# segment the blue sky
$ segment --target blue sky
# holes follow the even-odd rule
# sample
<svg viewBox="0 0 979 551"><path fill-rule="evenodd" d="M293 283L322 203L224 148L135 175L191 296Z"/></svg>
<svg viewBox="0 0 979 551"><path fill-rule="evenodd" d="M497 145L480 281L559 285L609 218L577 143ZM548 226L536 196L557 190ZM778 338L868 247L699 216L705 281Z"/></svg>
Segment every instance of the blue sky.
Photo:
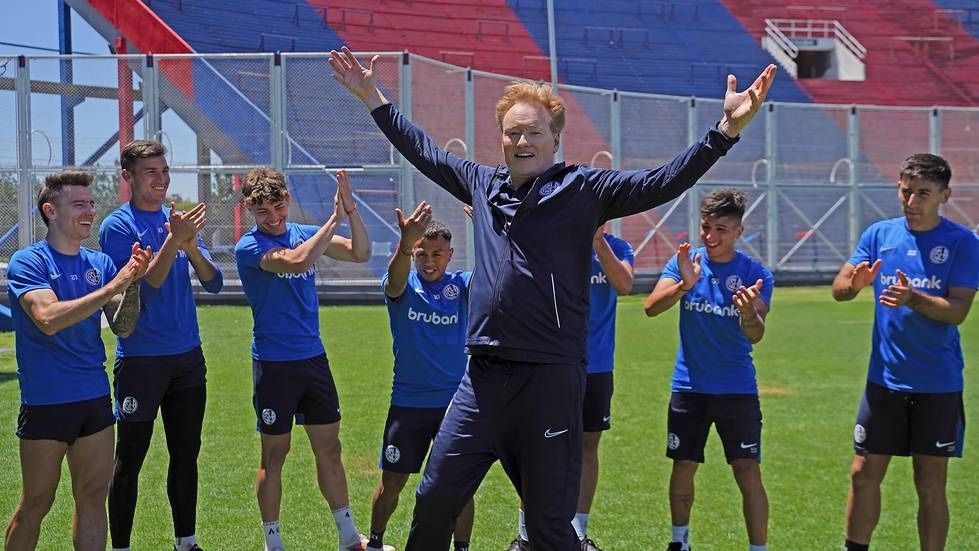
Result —
<svg viewBox="0 0 979 551"><path fill-rule="evenodd" d="M0 76L14 77L16 61L9 58L16 55L38 56L55 55L58 47L58 0L4 0L4 14L0 21ZM35 94L31 102L32 155L35 166L61 165L61 148L60 100L58 96ZM75 141L76 162L80 163L88 157L118 129L118 109L115 100L88 99L75 109L76 123ZM164 113L163 118L164 137L162 141L172 151L170 161L174 165L196 163L195 135L171 113ZM0 170L16 165L15 118L15 99L12 91L0 91L0 153ZM114 60L81 60L74 64L74 82L104 86L116 86L117 70ZM82 18L72 12L72 46L75 52L102 55L109 54L107 40L90 27ZM53 81L59 80L59 63L53 60L31 59L31 79ZM170 191L191 198L196 197L196 175L175 173ZM118 157L118 145L96 162L103 167L111 167ZM142 138L142 125L136 124L135 137Z"/></svg>

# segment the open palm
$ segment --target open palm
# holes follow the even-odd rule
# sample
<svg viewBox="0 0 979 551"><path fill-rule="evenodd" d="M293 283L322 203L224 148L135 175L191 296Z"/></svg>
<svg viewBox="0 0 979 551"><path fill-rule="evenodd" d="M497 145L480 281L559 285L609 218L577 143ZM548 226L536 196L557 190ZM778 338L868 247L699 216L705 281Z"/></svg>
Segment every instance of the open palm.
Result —
<svg viewBox="0 0 979 551"><path fill-rule="evenodd" d="M752 119L760 108L774 80L776 69L775 65L768 65L745 91L737 92L737 79L732 75L728 75L727 86L723 105L724 119L721 125L721 130L731 137L737 136L741 131Z"/></svg>

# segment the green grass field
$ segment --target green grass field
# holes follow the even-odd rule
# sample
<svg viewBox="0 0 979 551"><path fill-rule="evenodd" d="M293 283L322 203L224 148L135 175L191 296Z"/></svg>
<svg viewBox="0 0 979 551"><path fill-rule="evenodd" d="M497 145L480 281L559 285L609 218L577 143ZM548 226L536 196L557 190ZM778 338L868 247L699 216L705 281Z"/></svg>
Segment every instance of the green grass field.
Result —
<svg viewBox="0 0 979 551"><path fill-rule="evenodd" d="M771 505L769 546L777 550L822 550L842 548L842 524L855 412L865 379L872 315L870 293L849 304L833 303L828 288L778 288L766 336L755 352L765 417L763 474ZM601 453L602 471L589 534L606 550L663 550L669 535L667 490L670 462L664 457L666 407L676 343L676 310L653 320L643 315L640 295L620 300L613 429L604 435ZM208 404L201 464L198 538L207 550L261 550L262 538L252 484L260 447L251 406L250 317L248 307L201 307L199 313L209 371ZM352 504L359 529L367 531L370 494L378 475L376 467L391 378L390 337L384 307L322 307L321 324L343 407L342 439ZM705 465L700 469L692 525L692 543L697 551L745 549L747 545L738 493L716 436L711 436ZM293 550L334 549L336 537L332 519L315 483L311 454L303 432L298 429L286 469L282 519L285 542ZM160 426L143 471L133 542L134 549L170 549L171 521L165 490L166 453ZM952 517L948 549L979 549L979 455L976 429L967 434L965 458L951 463L949 491ZM0 442L8 467L0 470L0 507L5 523L19 498L20 474L14 432L19 404L12 334L0 334ZM884 512L873 541L875 550L917 550L915 523L916 501L908 459L894 460L884 486ZM500 469L495 466L477 494L474 551L502 550L514 536L518 498ZM40 549L68 550L71 502L66 469L56 503L43 525ZM407 489L385 539L400 549L406 537L413 498ZM974 369L979 361L979 312L961 328L967 363ZM979 420L979 385L970 380L965 397L969 426ZM106 332L105 340L114 349L114 338Z"/></svg>

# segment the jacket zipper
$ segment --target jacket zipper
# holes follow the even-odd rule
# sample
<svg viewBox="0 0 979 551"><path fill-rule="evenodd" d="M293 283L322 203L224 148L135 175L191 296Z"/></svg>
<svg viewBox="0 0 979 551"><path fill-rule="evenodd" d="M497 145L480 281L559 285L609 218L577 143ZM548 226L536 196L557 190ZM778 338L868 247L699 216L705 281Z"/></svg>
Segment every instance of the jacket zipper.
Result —
<svg viewBox="0 0 979 551"><path fill-rule="evenodd" d="M555 283L554 274L550 273L551 286L555 318L557 327L559 329L561 328L561 324L560 319L556 294L556 287Z"/></svg>

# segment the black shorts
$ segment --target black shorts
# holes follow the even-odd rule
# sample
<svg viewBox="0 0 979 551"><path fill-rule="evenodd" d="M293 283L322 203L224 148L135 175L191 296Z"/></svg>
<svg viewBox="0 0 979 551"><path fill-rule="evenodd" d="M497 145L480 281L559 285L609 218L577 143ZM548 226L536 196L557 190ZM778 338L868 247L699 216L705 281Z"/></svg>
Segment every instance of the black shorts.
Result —
<svg viewBox="0 0 979 551"><path fill-rule="evenodd" d="M159 356L129 356L115 359L114 372L115 415L119 422L129 422L154 421L163 398L173 392L206 384L206 367L202 350L200 346L182 354Z"/></svg>
<svg viewBox="0 0 979 551"><path fill-rule="evenodd" d="M599 432L609 430L611 415L611 401L614 388L613 379L613 372L608 372L587 374L583 407L583 426L584 432Z"/></svg>
<svg viewBox="0 0 979 551"><path fill-rule="evenodd" d="M400 473L415 473L419 472L444 416L446 408L422 408L404 407L392 405L389 410L386 422L379 467L384 470Z"/></svg>
<svg viewBox="0 0 979 551"><path fill-rule="evenodd" d="M714 395L697 393L675 392L671 396L668 415L668 438L666 456L672 459L704 462L704 451L711 424L715 425L723 445L727 462L730 463L736 459L747 458L761 462L761 440L762 418L758 395L732 394Z"/></svg>
<svg viewBox="0 0 979 551"><path fill-rule="evenodd" d="M964 443L965 422L962 392L938 393L917 393L892 390L868 381L859 409L853 436L855 452L886 455L907 456L912 454L948 457L961 457Z"/></svg>
<svg viewBox="0 0 979 551"><path fill-rule="evenodd" d="M44 405L21 405L16 434L19 438L27 440L56 440L72 445L76 439L96 434L115 423L110 395L106 395L98 398L68 403Z"/></svg>
<svg viewBox="0 0 979 551"><path fill-rule="evenodd" d="M253 360L253 403L257 418L257 430L265 434L276 435L291 432L294 416L298 424L316 425L340 422L340 411L338 395L326 355L321 354L308 359L287 361L273 361Z"/></svg>

